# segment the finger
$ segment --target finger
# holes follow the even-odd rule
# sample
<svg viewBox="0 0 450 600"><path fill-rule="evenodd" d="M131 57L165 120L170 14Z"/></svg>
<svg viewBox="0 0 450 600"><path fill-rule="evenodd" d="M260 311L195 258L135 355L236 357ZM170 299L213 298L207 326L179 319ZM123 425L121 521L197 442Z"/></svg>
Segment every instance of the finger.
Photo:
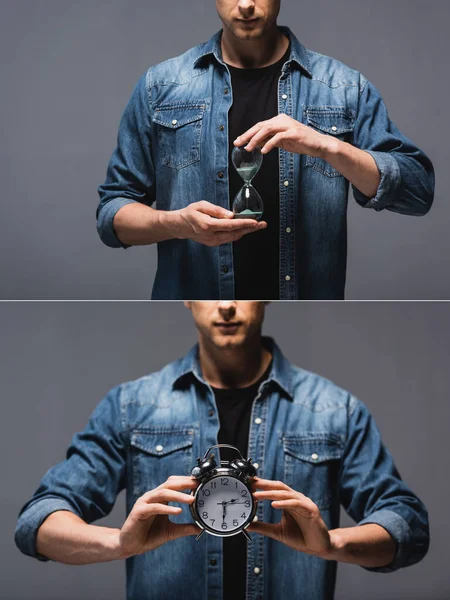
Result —
<svg viewBox="0 0 450 600"><path fill-rule="evenodd" d="M280 132L271 138L262 146L261 151L262 154L266 154L272 150L274 148L278 146L281 146L281 142L286 139L286 132Z"/></svg>
<svg viewBox="0 0 450 600"><path fill-rule="evenodd" d="M261 147L273 137L279 130L270 128L264 127L253 137L245 147L245 149L249 152L253 151L256 146Z"/></svg>
<svg viewBox="0 0 450 600"><path fill-rule="evenodd" d="M267 491L256 491L252 493L254 497L259 500L285 500L292 499L295 492L286 490L269 490Z"/></svg>
<svg viewBox="0 0 450 600"><path fill-rule="evenodd" d="M254 219L242 219L236 218L232 220L219 220L210 218L207 222L211 231L218 232L244 230L252 230L258 227L258 222Z"/></svg>
<svg viewBox="0 0 450 600"><path fill-rule="evenodd" d="M206 201L201 201L196 204L196 209L200 212L207 215L218 218L223 219L230 219L234 218L234 214L232 211Z"/></svg>
<svg viewBox="0 0 450 600"><path fill-rule="evenodd" d="M134 512L134 516L139 520L146 520L153 516L160 515L176 515L182 513L182 508L159 503L153 503L151 504L143 504L136 508Z"/></svg>
<svg viewBox="0 0 450 600"><path fill-rule="evenodd" d="M195 496L166 488L159 488L144 495L140 500L145 503L164 502L179 502L187 504L191 504Z"/></svg>
<svg viewBox="0 0 450 600"><path fill-rule="evenodd" d="M294 490L281 481L268 480L260 478L253 478L253 489L270 490L278 490L276 489L285 490L289 490L294 491Z"/></svg>
<svg viewBox="0 0 450 600"><path fill-rule="evenodd" d="M281 541L280 529L279 524L270 524L259 521L250 524L246 531L257 533L268 537L278 541Z"/></svg>
<svg viewBox="0 0 450 600"><path fill-rule="evenodd" d="M320 512L317 506L311 501L307 503L301 501L297 499L288 499L286 500L273 501L272 504L273 508L292 511L296 513L307 519L313 519L320 516Z"/></svg>
<svg viewBox="0 0 450 600"><path fill-rule="evenodd" d="M177 539L183 537L194 535L198 535L201 530L197 525L190 523L185 523L181 524L175 523L170 522L170 534L172 539Z"/></svg>
<svg viewBox="0 0 450 600"><path fill-rule="evenodd" d="M245 132L239 136L234 140L234 144L237 146L241 146L250 140L261 128L265 126L266 122L267 121L263 121L256 124Z"/></svg>
<svg viewBox="0 0 450 600"><path fill-rule="evenodd" d="M199 481L195 478L190 476L170 476L166 481L159 486L160 489L162 487L175 490L180 491L184 489L195 489L199 485Z"/></svg>

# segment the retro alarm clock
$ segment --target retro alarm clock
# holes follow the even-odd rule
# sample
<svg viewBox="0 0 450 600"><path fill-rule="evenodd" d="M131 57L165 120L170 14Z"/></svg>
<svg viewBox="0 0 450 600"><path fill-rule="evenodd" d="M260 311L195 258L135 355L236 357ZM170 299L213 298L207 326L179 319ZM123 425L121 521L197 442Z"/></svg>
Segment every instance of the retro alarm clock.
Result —
<svg viewBox="0 0 450 600"><path fill-rule="evenodd" d="M245 530L251 523L255 516L257 508L257 501L252 495L251 480L256 474L256 469L252 463L251 459L245 459L236 447L225 444L217 444L209 448L203 457L198 459L190 474L201 482L193 493L195 500L190 506L191 513L195 522L202 530L196 539L200 538L205 531L213 536L226 537L242 533L247 539L251 538ZM210 451L214 448L223 448L234 449L239 456L231 461L220 461L220 467L216 462L214 455Z"/></svg>

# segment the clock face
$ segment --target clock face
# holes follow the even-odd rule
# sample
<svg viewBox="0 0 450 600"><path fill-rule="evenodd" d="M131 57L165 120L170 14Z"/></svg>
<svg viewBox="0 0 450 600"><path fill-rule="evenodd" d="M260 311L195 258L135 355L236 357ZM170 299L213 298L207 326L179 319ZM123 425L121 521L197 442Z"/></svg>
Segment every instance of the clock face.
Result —
<svg viewBox="0 0 450 600"><path fill-rule="evenodd" d="M254 500L247 486L240 480L228 475L217 475L199 487L195 502L200 522L208 529L213 531L220 535L228 535L246 525L251 515L254 504Z"/></svg>

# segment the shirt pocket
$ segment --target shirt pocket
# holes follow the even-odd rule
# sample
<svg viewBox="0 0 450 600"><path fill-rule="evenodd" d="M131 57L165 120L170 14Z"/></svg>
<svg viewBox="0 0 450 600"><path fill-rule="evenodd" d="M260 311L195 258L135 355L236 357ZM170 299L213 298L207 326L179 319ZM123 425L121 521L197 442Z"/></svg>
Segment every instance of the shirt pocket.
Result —
<svg viewBox="0 0 450 600"><path fill-rule="evenodd" d="M184 103L160 105L154 109L153 120L156 126L160 157L163 165L175 169L181 169L200 161L201 155L201 137L203 120L206 104L198 102Z"/></svg>
<svg viewBox="0 0 450 600"><path fill-rule="evenodd" d="M162 484L172 475L188 475L192 467L192 451L194 435L194 428L188 426L174 428L166 427L132 430L130 438L133 485L133 494L138 497Z"/></svg>
<svg viewBox="0 0 450 600"><path fill-rule="evenodd" d="M305 119L306 125L323 134L329 135L346 142L351 142L353 138L354 120L351 115L345 107L317 107L311 106L305 108ZM342 177L341 173L323 159L306 155L306 166L316 170L328 177Z"/></svg>
<svg viewBox="0 0 450 600"><path fill-rule="evenodd" d="M303 436L287 433L283 435L284 457L284 482L295 490L310 498L321 510L328 509L333 503L338 501L339 495L339 474L343 452L343 445L339 437L331 434L314 434Z"/></svg>

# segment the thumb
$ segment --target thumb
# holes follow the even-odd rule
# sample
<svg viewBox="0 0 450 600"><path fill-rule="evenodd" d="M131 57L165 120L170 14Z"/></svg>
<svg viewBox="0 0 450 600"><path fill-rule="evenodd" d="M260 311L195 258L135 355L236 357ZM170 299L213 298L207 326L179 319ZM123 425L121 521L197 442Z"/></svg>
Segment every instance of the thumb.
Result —
<svg viewBox="0 0 450 600"><path fill-rule="evenodd" d="M206 201L202 201L198 203L197 208L199 211L210 216L220 218L233 218L235 214L231 211L219 206Z"/></svg>
<svg viewBox="0 0 450 600"><path fill-rule="evenodd" d="M185 523L181 524L170 522L170 531L172 539L176 539L187 536L198 535L201 530L197 525L190 523Z"/></svg>
<svg viewBox="0 0 450 600"><path fill-rule="evenodd" d="M273 524L257 521L252 523L247 529L247 531L257 533L268 537L273 539L277 541L281 541L279 530L279 524Z"/></svg>

